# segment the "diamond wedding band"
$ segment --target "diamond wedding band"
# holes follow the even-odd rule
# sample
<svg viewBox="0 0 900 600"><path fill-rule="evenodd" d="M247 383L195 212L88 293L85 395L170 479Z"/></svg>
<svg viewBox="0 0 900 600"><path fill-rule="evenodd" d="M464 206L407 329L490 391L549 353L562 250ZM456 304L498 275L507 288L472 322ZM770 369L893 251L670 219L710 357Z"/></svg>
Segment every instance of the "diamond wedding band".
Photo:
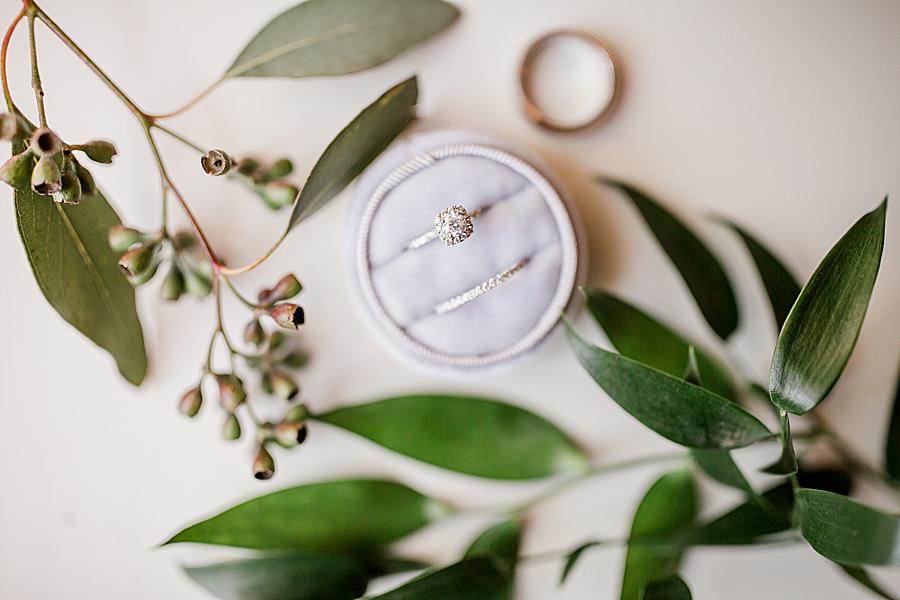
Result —
<svg viewBox="0 0 900 600"><path fill-rule="evenodd" d="M422 247L439 238L446 246L455 245L464 241L474 233L474 219L480 216L486 211L486 207L476 209L470 213L462 205L453 205L442 211L435 217L432 229L416 237L407 244L406 250L414 250Z"/></svg>
<svg viewBox="0 0 900 600"><path fill-rule="evenodd" d="M456 309L490 291L510 278L524 267L528 263L528 259L523 259L478 285L462 293L436 305L434 310L435 314L440 315L445 314Z"/></svg>

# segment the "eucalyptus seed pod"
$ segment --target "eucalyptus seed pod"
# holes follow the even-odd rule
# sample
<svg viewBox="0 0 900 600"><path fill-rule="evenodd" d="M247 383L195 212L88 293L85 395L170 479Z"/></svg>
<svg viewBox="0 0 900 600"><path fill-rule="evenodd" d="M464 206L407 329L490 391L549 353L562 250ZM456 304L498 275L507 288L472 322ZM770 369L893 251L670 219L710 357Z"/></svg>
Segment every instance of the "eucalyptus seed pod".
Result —
<svg viewBox="0 0 900 600"><path fill-rule="evenodd" d="M260 445L254 460L252 468L253 475L256 479L263 480L269 479L274 475L275 469L275 464L273 458L263 445Z"/></svg>
<svg viewBox="0 0 900 600"><path fill-rule="evenodd" d="M288 299L298 295L302 290L302 286L298 279L292 273L284 276L278 281L274 287L269 290L264 290L266 293L264 297L261 291L259 299L261 303L267 304Z"/></svg>
<svg viewBox="0 0 900 600"><path fill-rule="evenodd" d="M53 194L53 200L56 202L69 205L74 205L79 203L81 199L82 193L81 183L77 175L75 166L73 162L68 156L64 158L61 180L61 190Z"/></svg>
<svg viewBox="0 0 900 600"><path fill-rule="evenodd" d="M75 163L76 174L80 182L83 196L91 196L96 193L96 186L93 177L89 171L79 163L73 159L74 165Z"/></svg>
<svg viewBox="0 0 900 600"><path fill-rule="evenodd" d="M288 329L298 329L300 325L303 325L305 321L305 314L303 308L298 305L290 303L281 303L269 309L268 313L279 326Z"/></svg>
<svg viewBox="0 0 900 600"><path fill-rule="evenodd" d="M29 148L23 152L13 156L0 166L0 180L18 190L26 190L30 189L32 175L35 165L35 156Z"/></svg>
<svg viewBox="0 0 900 600"><path fill-rule="evenodd" d="M275 210L292 205L299 191L297 187L286 182L280 181L272 181L263 185L258 188L258 194L271 209Z"/></svg>
<svg viewBox="0 0 900 600"><path fill-rule="evenodd" d="M189 268L184 272L185 288L190 295L199 298L205 298L211 293L212 285L211 279L207 277L193 268Z"/></svg>
<svg viewBox="0 0 900 600"><path fill-rule="evenodd" d="M107 238L110 249L116 252L122 253L143 240L144 236L140 231L118 223L109 229Z"/></svg>
<svg viewBox="0 0 900 600"><path fill-rule="evenodd" d="M134 246L125 251L120 257L118 263L120 268L126 276L133 277L147 270L153 262L154 255L158 245L155 241Z"/></svg>
<svg viewBox="0 0 900 600"><path fill-rule="evenodd" d="M171 239L172 246L176 251L181 252L195 247L197 243L195 236L189 232L185 231L181 231L173 235Z"/></svg>
<svg viewBox="0 0 900 600"><path fill-rule="evenodd" d="M307 353L300 351L296 351L288 354L281 358L279 362L282 365L288 368L295 369L299 369L307 365L309 361L309 356Z"/></svg>
<svg viewBox="0 0 900 600"><path fill-rule="evenodd" d="M34 192L41 195L51 195L61 190L62 186L62 175L56 160L52 154L46 153L41 155L32 172L31 179L31 187Z"/></svg>
<svg viewBox="0 0 900 600"><path fill-rule="evenodd" d="M273 438L276 443L285 448L291 448L303 443L307 439L308 430L305 422L283 422L276 425L273 432Z"/></svg>
<svg viewBox="0 0 900 600"><path fill-rule="evenodd" d="M243 158L237 163L236 167L239 174L248 177L252 177L259 168L260 164L258 161L252 158Z"/></svg>
<svg viewBox="0 0 900 600"><path fill-rule="evenodd" d="M173 261L169 270L163 282L160 290L160 294L163 299L171 301L176 301L181 297L185 290L185 279L183 273L177 264Z"/></svg>
<svg viewBox="0 0 900 600"><path fill-rule="evenodd" d="M233 374L218 374L215 376L219 390L219 401L221 406L228 412L233 412L247 399L242 380Z"/></svg>
<svg viewBox="0 0 900 600"><path fill-rule="evenodd" d="M186 392L182 397L179 403L178 408L179 412L188 417L192 418L196 416L201 408L203 399L200 387L199 386Z"/></svg>
<svg viewBox="0 0 900 600"><path fill-rule="evenodd" d="M240 423L236 415L232 413L228 413L223 424L222 433L224 439L230 441L239 439L241 435L241 428Z"/></svg>
<svg viewBox="0 0 900 600"><path fill-rule="evenodd" d="M0 140L5 141L11 141L16 137L28 133L28 127L24 120L18 115L9 112L0 114Z"/></svg>
<svg viewBox="0 0 900 600"><path fill-rule="evenodd" d="M34 131L31 138L30 147L35 154L42 157L46 155L54 155L61 151L63 146L62 142L56 134L50 128L42 127Z"/></svg>
<svg viewBox="0 0 900 600"><path fill-rule="evenodd" d="M285 422L296 422L305 421L309 415L308 407L304 404L297 404L288 410L283 420Z"/></svg>
<svg viewBox="0 0 900 600"><path fill-rule="evenodd" d="M117 150L114 144L108 141L102 140L92 140L78 147L88 158L95 162L106 164L112 163L113 157L117 155Z"/></svg>
<svg viewBox="0 0 900 600"><path fill-rule="evenodd" d="M265 332L261 324L258 319L254 318L244 327L243 337L246 342L258 347L265 341Z"/></svg>
<svg viewBox="0 0 900 600"><path fill-rule="evenodd" d="M289 376L278 371L273 371L270 376L272 389L275 395L285 400L290 400L297 396L300 390L296 382Z"/></svg>
<svg viewBox="0 0 900 600"><path fill-rule="evenodd" d="M270 333L268 346L270 350L274 350L280 347L285 343L287 339L284 333L278 331Z"/></svg>
<svg viewBox="0 0 900 600"><path fill-rule="evenodd" d="M230 156L222 150L215 149L211 149L200 159L201 165L205 173L214 176L220 176L229 172L233 166L233 162Z"/></svg>
<svg viewBox="0 0 900 600"><path fill-rule="evenodd" d="M281 158L272 163L265 172L264 177L270 180L280 179L292 173L293 169L293 164L288 158Z"/></svg>
<svg viewBox="0 0 900 600"><path fill-rule="evenodd" d="M267 371L262 374L260 382L260 386L265 394L270 395L274 393L274 389L272 381L272 376L271 371Z"/></svg>
<svg viewBox="0 0 900 600"><path fill-rule="evenodd" d="M150 281L156 274L160 264L154 255L148 268L141 272L133 276L128 276L127 278L130 284L134 287L140 286Z"/></svg>

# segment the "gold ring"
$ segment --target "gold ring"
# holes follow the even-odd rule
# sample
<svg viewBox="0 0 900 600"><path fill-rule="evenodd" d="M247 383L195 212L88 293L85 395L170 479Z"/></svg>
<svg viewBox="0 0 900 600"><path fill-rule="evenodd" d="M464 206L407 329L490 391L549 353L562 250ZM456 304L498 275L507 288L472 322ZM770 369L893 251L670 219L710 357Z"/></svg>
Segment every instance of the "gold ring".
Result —
<svg viewBox="0 0 900 600"><path fill-rule="evenodd" d="M582 130L600 122L609 114L618 97L618 76L615 61L611 52L600 40L591 34L577 29L564 28L552 31L540 37L531 44L522 60L519 77L524 111L530 121L548 130L559 132L569 132ZM532 67L534 63L550 42L563 37L574 37L587 43L606 57L612 70L612 82L613 88L608 100L602 105L597 108L596 112L584 121L573 124L562 122L546 114L535 102L530 92Z"/></svg>

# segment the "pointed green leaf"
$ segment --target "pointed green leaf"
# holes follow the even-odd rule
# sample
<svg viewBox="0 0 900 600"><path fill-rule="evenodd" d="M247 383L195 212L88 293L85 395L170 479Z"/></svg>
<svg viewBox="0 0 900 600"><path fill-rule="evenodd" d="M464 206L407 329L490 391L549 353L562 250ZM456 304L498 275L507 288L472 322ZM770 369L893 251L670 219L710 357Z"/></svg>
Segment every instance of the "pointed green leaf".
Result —
<svg viewBox="0 0 900 600"><path fill-rule="evenodd" d="M877 583L869 574L866 570L860 567L844 565L836 563L844 573L871 591L878 596L887 600L897 600L897 597L893 595Z"/></svg>
<svg viewBox="0 0 900 600"><path fill-rule="evenodd" d="M720 450L705 450L696 449L691 452L695 460L705 473L719 482L743 491L752 496L755 495L755 491L733 459L729 452Z"/></svg>
<svg viewBox="0 0 900 600"><path fill-rule="evenodd" d="M366 565L353 557L306 553L293 553L282 555L257 557L198 567L185 567L185 572L192 580L204 587L221 600L351 600L361 597L365 592L370 575Z"/></svg>
<svg viewBox="0 0 900 600"><path fill-rule="evenodd" d="M869 565L900 566L900 518L896 515L883 512L831 492L804 488L798 491L798 502L802 535L816 551L835 562L848 565Z"/></svg>
<svg viewBox="0 0 900 600"><path fill-rule="evenodd" d="M898 380L895 386L893 406L891 413L886 440L885 451L885 466L888 473L894 480L900 482L900 376L898 376Z"/></svg>
<svg viewBox="0 0 900 600"><path fill-rule="evenodd" d="M368 599L370 600L506 600L510 582L509 576L499 568L493 559L485 557L468 558L443 569L428 573L384 594Z"/></svg>
<svg viewBox="0 0 900 600"><path fill-rule="evenodd" d="M770 371L770 392L773 402L780 408L799 415L804 414L819 404L832 389L842 372L856 343L879 268L883 251L887 202L886 198L879 207L859 219L827 254L802 290L782 329L777 342Z"/></svg>
<svg viewBox="0 0 900 600"><path fill-rule="evenodd" d="M442 504L398 483L378 480L343 480L309 484L270 493L237 505L217 515L190 526L173 536L167 543L189 542L261 549L301 549L337 552L348 551L360 552L388 544L446 515L448 509Z"/></svg>
<svg viewBox="0 0 900 600"><path fill-rule="evenodd" d="M721 338L727 339L738 327L738 308L730 282L720 262L696 235L672 213L653 199L631 185L608 178L599 178L598 182L618 188L633 202L661 246L682 277L705 318L712 328Z"/></svg>
<svg viewBox="0 0 900 600"><path fill-rule="evenodd" d="M747 248L759 274L767 294L779 331L800 292L800 287L796 280L778 258L754 237L745 230L732 222L723 219L722 222L738 234Z"/></svg>
<svg viewBox="0 0 900 600"><path fill-rule="evenodd" d="M515 573L518 560L518 555L521 538L521 524L516 520L511 519L493 526L481 534L471 545L463 557L467 559L479 557L484 557L492 559L500 572L505 574L508 582L504 599L512 598L514 590Z"/></svg>
<svg viewBox="0 0 900 600"><path fill-rule="evenodd" d="M608 395L632 416L654 431L676 443L693 448L732 449L748 445L771 436L771 432L755 417L733 403L709 391L615 353L609 352L588 344L574 332L566 321L570 342L580 363Z"/></svg>
<svg viewBox="0 0 900 600"><path fill-rule="evenodd" d="M147 372L147 359L141 325L136 311L134 290L123 276L118 266L118 257L107 245L108 228L120 223L119 217L100 192L84 197L79 205L67 206L55 203L50 197L36 195L30 190L14 192L18 230L36 280L46 299L61 316L92 341L112 355L122 376L134 385L140 385Z"/></svg>
<svg viewBox="0 0 900 600"><path fill-rule="evenodd" d="M762 469L762 471L769 474L785 476L792 475L798 471L798 465L794 449L790 431L789 415L786 411L782 411L780 415L780 421L781 425L779 437L781 442L781 453L778 459L772 464Z"/></svg>
<svg viewBox="0 0 900 600"><path fill-rule="evenodd" d="M692 596L689 587L681 578L676 575L672 576L662 580L648 584L641 595L641 600L691 600Z"/></svg>
<svg viewBox="0 0 900 600"><path fill-rule="evenodd" d="M592 288L582 288L589 310L606 335L613 346L620 354L674 376L683 377L689 357L689 348L691 344L673 330L637 308L612 294ZM704 382L704 387L730 400L735 400L735 384L729 372L709 353L695 347L697 369Z"/></svg>
<svg viewBox="0 0 900 600"><path fill-rule="evenodd" d="M418 96L417 79L413 77L393 87L366 108L331 142L317 162L299 195L292 212L287 228L288 232L300 222L314 213L337 195L373 161L415 118L415 107Z"/></svg>
<svg viewBox="0 0 900 600"><path fill-rule="evenodd" d="M567 555L560 578L559 585L562 586L570 575L574 567L585 552L591 548L601 546L603 542L597 541L589 541L577 547Z"/></svg>
<svg viewBox="0 0 900 600"><path fill-rule="evenodd" d="M308 0L289 9L272 20L253 38L239 55L223 77L298 77L342 75L357 72L382 64L409 48L433 36L455 21L460 13L454 6L440 0Z"/></svg>
<svg viewBox="0 0 900 600"><path fill-rule="evenodd" d="M314 417L362 436L391 450L440 467L477 476L499 479L528 479L584 470L587 466L587 458L569 437L552 424L535 414L515 406L494 400L471 397L422 395L397 397L339 409Z"/></svg>
<svg viewBox="0 0 900 600"><path fill-rule="evenodd" d="M697 498L694 484L689 470L681 470L664 475L653 484L639 504L632 523L630 539L653 538L674 538L691 527L697 513ZM675 575L683 553L683 548L677 545L670 547L645 544L630 544L627 551L620 600L640 600L642 590L650 583Z"/></svg>

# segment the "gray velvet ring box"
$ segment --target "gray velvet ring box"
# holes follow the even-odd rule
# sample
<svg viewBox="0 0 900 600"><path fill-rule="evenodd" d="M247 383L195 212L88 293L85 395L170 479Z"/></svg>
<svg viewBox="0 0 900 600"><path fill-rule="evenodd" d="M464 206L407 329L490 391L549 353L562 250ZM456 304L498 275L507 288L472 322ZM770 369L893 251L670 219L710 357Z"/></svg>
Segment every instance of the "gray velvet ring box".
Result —
<svg viewBox="0 0 900 600"><path fill-rule="evenodd" d="M574 291L586 271L585 240L572 204L538 160L484 136L461 131L436 131L414 135L397 142L368 168L357 182L348 220L347 257L356 304L373 334L393 353L419 370L450 372L490 372L525 361L558 326L561 313L576 306ZM455 203L469 210L486 209L475 221L474 235L458 245L447 246L437 240L410 251L409 242L431 229L435 214ZM521 260L526 261L522 269L487 293L449 312L436 315L436 305L478 285Z"/></svg>

